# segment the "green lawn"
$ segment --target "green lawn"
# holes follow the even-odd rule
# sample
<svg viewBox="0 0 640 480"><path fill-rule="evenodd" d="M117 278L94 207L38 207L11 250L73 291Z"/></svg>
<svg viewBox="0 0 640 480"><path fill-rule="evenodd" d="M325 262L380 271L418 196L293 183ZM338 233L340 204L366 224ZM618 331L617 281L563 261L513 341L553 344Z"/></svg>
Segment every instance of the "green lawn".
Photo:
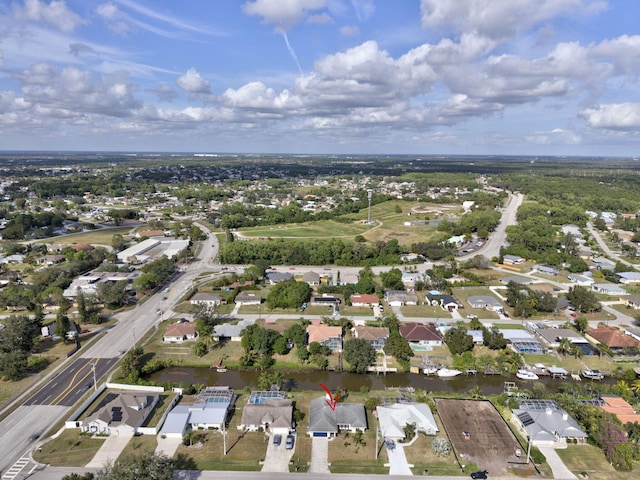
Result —
<svg viewBox="0 0 640 480"><path fill-rule="evenodd" d="M118 234L124 235L130 231L132 227L128 226L126 227L112 228L96 230L75 234L67 235L59 239L55 237L47 240L46 243L59 243L84 244L111 245L112 241L113 235Z"/></svg>
<svg viewBox="0 0 640 480"><path fill-rule="evenodd" d="M629 472L620 472L615 470L607 461L602 451L596 447L589 445L582 445L578 446L570 446L565 449L557 449L556 451L565 464L579 479L583 473L587 474L589 480L634 480L638 478L638 472L640 469L640 462L635 462L633 471ZM583 476L582 478L588 478Z"/></svg>
<svg viewBox="0 0 640 480"><path fill-rule="evenodd" d="M105 441L105 437L97 437L93 438L89 436L81 434L80 429L65 429L60 436L46 443L33 454L34 460L44 464L48 464L56 466L77 467L84 467L95 455Z"/></svg>
<svg viewBox="0 0 640 480"><path fill-rule="evenodd" d="M357 235L361 235L369 242L396 240L402 245L408 246L419 241L428 241L432 239L443 239L444 235L435 228L424 225L417 225L405 226L405 222L409 221L424 220L425 215L414 215L409 218L408 213L418 204L402 200L392 200L371 207L371 219L377 222L373 226L361 222L367 218L368 212L364 210L346 217L353 222L343 223L330 220L284 225L246 228L241 230L241 234L254 238L326 238L330 237L351 239ZM461 207L456 205L436 205L437 209L454 213L461 211ZM396 212L396 207L400 207L400 212Z"/></svg>

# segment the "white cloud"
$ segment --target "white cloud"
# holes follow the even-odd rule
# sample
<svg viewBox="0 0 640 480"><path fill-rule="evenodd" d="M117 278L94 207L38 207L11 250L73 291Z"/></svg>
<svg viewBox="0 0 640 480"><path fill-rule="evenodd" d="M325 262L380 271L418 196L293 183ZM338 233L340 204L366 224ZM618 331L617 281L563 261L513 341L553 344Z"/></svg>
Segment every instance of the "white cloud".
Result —
<svg viewBox="0 0 640 480"><path fill-rule="evenodd" d="M616 130L625 130L640 131L640 103L624 102L626 103L609 104L605 104L592 108L583 110L580 114L587 122L591 127Z"/></svg>
<svg viewBox="0 0 640 480"><path fill-rule="evenodd" d="M56 28L66 33L71 33L80 25L85 22L82 18L68 8L64 0L53 0L48 4L39 0L26 0L23 7L17 4L13 5L15 15L20 20L47 24Z"/></svg>
<svg viewBox="0 0 640 480"><path fill-rule="evenodd" d="M170 86L166 84L162 84L153 89L148 90L156 94L159 99L165 101L173 101L178 97L178 93Z"/></svg>
<svg viewBox="0 0 640 480"><path fill-rule="evenodd" d="M195 68L190 68L187 72L176 80L178 86L187 92L197 94L206 94L210 93L210 86L208 81L203 78Z"/></svg>
<svg viewBox="0 0 640 480"><path fill-rule="evenodd" d="M502 40L512 37L517 33L561 14L570 13L582 13L586 11L593 12L603 7L603 2L598 0L456 0L421 0L422 26L429 28L452 28L455 33L472 32L497 40Z"/></svg>
<svg viewBox="0 0 640 480"><path fill-rule="evenodd" d="M320 9L325 6L325 0L255 0L246 3L242 6L244 12L249 15L262 17L264 23L271 24L279 32L285 32L294 26L304 21L312 12Z"/></svg>

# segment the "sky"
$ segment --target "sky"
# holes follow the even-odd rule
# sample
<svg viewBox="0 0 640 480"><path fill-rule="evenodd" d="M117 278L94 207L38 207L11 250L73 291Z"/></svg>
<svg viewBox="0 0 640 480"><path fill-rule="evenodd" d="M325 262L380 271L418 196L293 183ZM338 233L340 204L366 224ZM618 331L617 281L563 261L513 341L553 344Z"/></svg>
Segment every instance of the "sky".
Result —
<svg viewBox="0 0 640 480"><path fill-rule="evenodd" d="M0 0L0 150L53 150L207 152L213 153L569 155L640 156L640 0L71 0Z"/></svg>

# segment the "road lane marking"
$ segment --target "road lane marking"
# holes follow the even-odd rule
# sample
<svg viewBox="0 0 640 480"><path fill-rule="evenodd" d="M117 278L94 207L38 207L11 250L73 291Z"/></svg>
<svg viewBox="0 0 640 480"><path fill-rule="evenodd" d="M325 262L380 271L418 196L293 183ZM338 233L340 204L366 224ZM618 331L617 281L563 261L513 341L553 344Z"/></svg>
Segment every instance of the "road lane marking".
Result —
<svg viewBox="0 0 640 480"><path fill-rule="evenodd" d="M92 374L91 363L97 365L101 358L94 358L92 359L88 359L86 363L80 367L70 380L69 384L49 405L57 405L72 392L78 386L88 377ZM78 377L81 373L88 365L89 369L79 381L76 381Z"/></svg>

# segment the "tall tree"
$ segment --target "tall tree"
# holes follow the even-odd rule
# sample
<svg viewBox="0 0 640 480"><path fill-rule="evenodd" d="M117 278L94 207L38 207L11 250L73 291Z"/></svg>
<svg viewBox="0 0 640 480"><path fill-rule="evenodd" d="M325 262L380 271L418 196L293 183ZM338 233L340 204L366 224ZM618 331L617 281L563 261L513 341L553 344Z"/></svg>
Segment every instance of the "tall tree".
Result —
<svg viewBox="0 0 640 480"><path fill-rule="evenodd" d="M376 352L372 345L364 339L356 338L345 341L343 348L343 353L344 359L350 364L350 371L357 373L365 373L367 369L376 359Z"/></svg>

